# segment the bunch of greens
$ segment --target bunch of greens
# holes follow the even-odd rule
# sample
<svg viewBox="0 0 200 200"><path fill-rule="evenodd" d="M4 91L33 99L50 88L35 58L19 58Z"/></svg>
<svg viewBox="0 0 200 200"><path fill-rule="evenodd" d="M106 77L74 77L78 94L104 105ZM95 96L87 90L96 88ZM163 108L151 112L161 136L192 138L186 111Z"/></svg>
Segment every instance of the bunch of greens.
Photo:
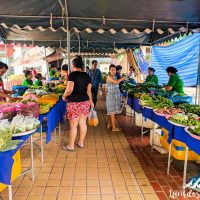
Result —
<svg viewBox="0 0 200 200"><path fill-rule="evenodd" d="M189 129L190 132L195 135L200 136L200 127L198 124L197 126L191 127Z"/></svg>
<svg viewBox="0 0 200 200"><path fill-rule="evenodd" d="M181 113L177 113L179 114L176 114L171 117L170 116L170 121L181 125L188 126L199 126L200 124L200 120L199 122L196 118L199 116L192 114L190 114L186 115Z"/></svg>
<svg viewBox="0 0 200 200"><path fill-rule="evenodd" d="M152 107L150 108L157 109L166 108L170 108L174 106L171 100L168 99L160 96L151 95L147 94L142 94L140 100L140 105L145 106Z"/></svg>
<svg viewBox="0 0 200 200"><path fill-rule="evenodd" d="M200 116L200 106L199 105L185 104L180 104L178 107L182 109L185 113L192 113L197 115Z"/></svg>

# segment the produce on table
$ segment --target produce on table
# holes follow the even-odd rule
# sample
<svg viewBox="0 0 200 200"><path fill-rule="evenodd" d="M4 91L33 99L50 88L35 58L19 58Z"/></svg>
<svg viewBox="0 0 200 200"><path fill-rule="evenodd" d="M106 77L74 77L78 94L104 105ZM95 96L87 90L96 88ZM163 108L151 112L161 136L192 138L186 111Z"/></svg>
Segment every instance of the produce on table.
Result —
<svg viewBox="0 0 200 200"><path fill-rule="evenodd" d="M29 102L37 102L38 100L37 96L31 93L30 93L28 94L27 94L23 97L22 102L23 103L25 104Z"/></svg>
<svg viewBox="0 0 200 200"><path fill-rule="evenodd" d="M4 103L0 105L0 120L7 119L11 119L16 115L15 104L9 103Z"/></svg>
<svg viewBox="0 0 200 200"><path fill-rule="evenodd" d="M196 125L198 126L190 127L188 130L189 132L197 136L200 136L200 126Z"/></svg>
<svg viewBox="0 0 200 200"><path fill-rule="evenodd" d="M38 118L38 117L40 113L40 108L38 103L32 102L29 102L25 103L20 103L16 104L15 108L16 112L16 114L21 115L28 116L32 116L36 118Z"/></svg>
<svg viewBox="0 0 200 200"><path fill-rule="evenodd" d="M53 107L53 104L49 103L41 103L40 106L40 114L44 114L49 112L51 107Z"/></svg>
<svg viewBox="0 0 200 200"><path fill-rule="evenodd" d="M169 115L174 115L179 113L183 113L183 111L181 109L177 108L164 108L162 109L156 109L155 112L160 114Z"/></svg>
<svg viewBox="0 0 200 200"><path fill-rule="evenodd" d="M12 133L20 133L33 130L37 128L38 128L39 124L40 124L39 120L33 117L20 115L16 115L18 116L14 117L12 121L10 126L11 126Z"/></svg>
<svg viewBox="0 0 200 200"><path fill-rule="evenodd" d="M105 85L106 81L108 74L106 72L102 72L102 81Z"/></svg>
<svg viewBox="0 0 200 200"><path fill-rule="evenodd" d="M168 99L160 96L156 96L147 94L142 94L142 95L140 99L140 105L150 107L154 109L169 108L173 107L174 106L171 100Z"/></svg>
<svg viewBox="0 0 200 200"><path fill-rule="evenodd" d="M178 107L185 111L187 113L193 113L198 115L199 117L200 115L200 106L199 105L185 104L180 104Z"/></svg>
<svg viewBox="0 0 200 200"><path fill-rule="evenodd" d="M0 150L1 150L5 149L6 145L11 141L12 137L12 131L10 127L10 123L9 125L8 120L3 120L1 121L0 122Z"/></svg>
<svg viewBox="0 0 200 200"><path fill-rule="evenodd" d="M176 114L170 117L169 121L174 122L174 123L186 126L195 126L200 125L200 121L197 120L197 117L199 116L192 114L190 114L186 115L181 113L177 113L179 114Z"/></svg>

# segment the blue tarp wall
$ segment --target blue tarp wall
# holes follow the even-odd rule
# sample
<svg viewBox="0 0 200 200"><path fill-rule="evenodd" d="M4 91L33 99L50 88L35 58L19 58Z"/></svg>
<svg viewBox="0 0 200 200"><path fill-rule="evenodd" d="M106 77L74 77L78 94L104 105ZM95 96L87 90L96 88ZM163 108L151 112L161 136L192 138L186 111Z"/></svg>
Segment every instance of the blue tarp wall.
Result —
<svg viewBox="0 0 200 200"><path fill-rule="evenodd" d="M197 75L199 58L200 40L200 33L195 33L180 41L169 46L160 47L160 46L152 46L151 66L156 70L155 74L158 75L159 80L159 84L166 83L167 83L169 78L166 72L166 67L171 66L175 67L178 69L178 73L183 80L184 82L184 86L195 86L197 82Z"/></svg>

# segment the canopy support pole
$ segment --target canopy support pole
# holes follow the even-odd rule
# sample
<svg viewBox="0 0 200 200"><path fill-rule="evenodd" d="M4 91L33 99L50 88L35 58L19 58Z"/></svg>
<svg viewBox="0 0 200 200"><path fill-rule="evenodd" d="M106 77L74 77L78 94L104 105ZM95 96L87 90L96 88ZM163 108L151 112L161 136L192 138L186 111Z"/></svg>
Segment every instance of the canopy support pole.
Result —
<svg viewBox="0 0 200 200"><path fill-rule="evenodd" d="M200 42L199 45L199 60L198 65L197 78L196 93L195 104L196 104L200 105Z"/></svg>
<svg viewBox="0 0 200 200"><path fill-rule="evenodd" d="M67 50L68 66L68 72L69 74L71 70L70 63L70 37L69 22L69 15L67 3L67 0L65 0L65 5L64 7L61 0L58 0L62 8L65 12L66 25L67 33Z"/></svg>
<svg viewBox="0 0 200 200"><path fill-rule="evenodd" d="M47 59L46 52L46 48L44 47L45 56L45 60L47 71L47 79L49 79L49 69Z"/></svg>

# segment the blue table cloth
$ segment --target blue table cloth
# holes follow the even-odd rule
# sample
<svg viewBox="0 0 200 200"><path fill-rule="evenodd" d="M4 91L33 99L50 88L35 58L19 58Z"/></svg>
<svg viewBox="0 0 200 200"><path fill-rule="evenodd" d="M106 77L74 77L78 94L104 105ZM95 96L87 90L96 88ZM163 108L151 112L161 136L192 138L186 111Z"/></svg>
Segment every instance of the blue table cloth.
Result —
<svg viewBox="0 0 200 200"><path fill-rule="evenodd" d="M128 104L135 112L140 113L141 113L142 109L140 105L139 104L139 100L135 98L131 98L129 97L127 102Z"/></svg>
<svg viewBox="0 0 200 200"><path fill-rule="evenodd" d="M169 129L169 134L168 143L171 143L172 139L175 139L186 144L188 147L190 149L199 155L200 155L200 140L198 140L192 137L185 131L183 127L179 127L179 126L172 125L170 131Z"/></svg>
<svg viewBox="0 0 200 200"><path fill-rule="evenodd" d="M46 144L50 142L51 140L51 134L55 129L57 126L57 125L59 122L62 123L64 122L64 117L66 110L66 101L65 103L62 99L60 100L59 100L57 104L52 108L51 109L48 113L39 115L39 120L41 124L45 118L47 119L47 123L46 138Z"/></svg>
<svg viewBox="0 0 200 200"><path fill-rule="evenodd" d="M0 152L0 183L7 184L5 185L10 185L11 183L11 179L12 167L14 162L13 157L16 153L28 139L31 136L29 135L25 135L27 136L23 136L19 137L13 139L16 139L23 140L23 142L21 142L15 150L12 150L4 152Z"/></svg>

